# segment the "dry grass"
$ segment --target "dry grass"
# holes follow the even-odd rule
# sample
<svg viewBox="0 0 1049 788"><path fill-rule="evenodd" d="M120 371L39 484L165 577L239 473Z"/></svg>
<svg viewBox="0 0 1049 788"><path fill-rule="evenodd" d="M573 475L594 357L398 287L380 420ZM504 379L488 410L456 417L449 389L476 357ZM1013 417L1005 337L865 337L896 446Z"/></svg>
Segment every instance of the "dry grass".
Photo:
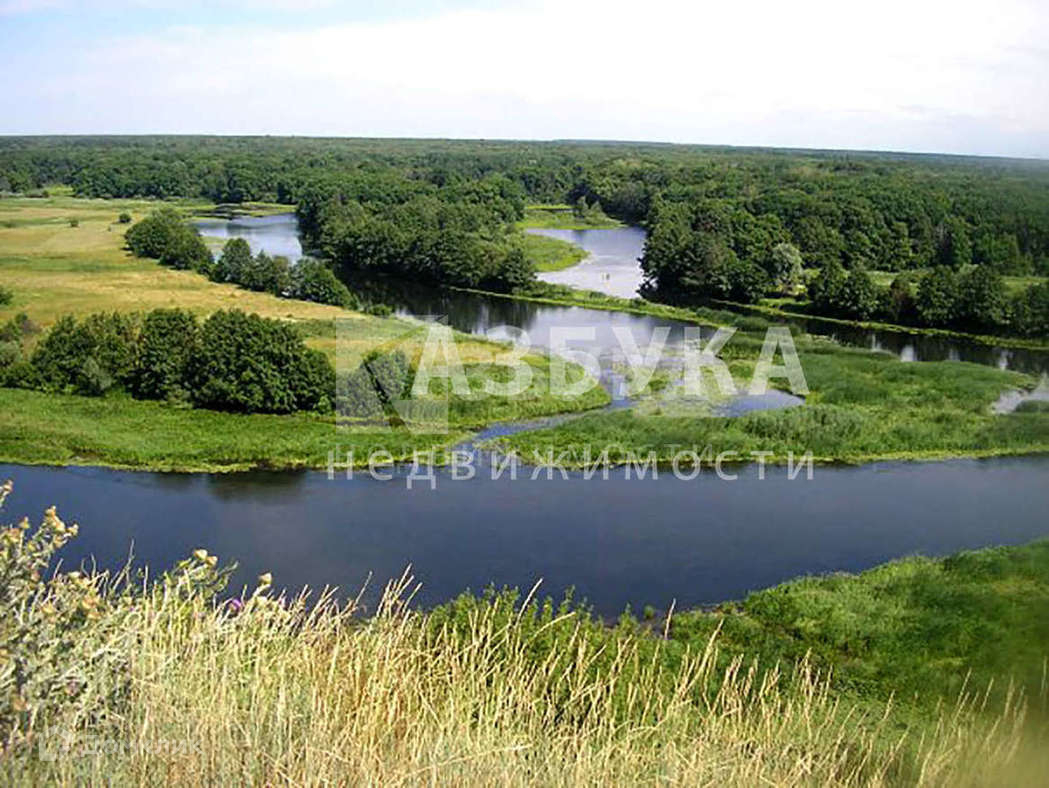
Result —
<svg viewBox="0 0 1049 788"><path fill-rule="evenodd" d="M137 221L155 206L147 201L107 201L54 198L50 200L0 200L0 278L16 294L13 303L0 310L0 321L24 311L36 322L46 327L63 314L80 315L109 310L142 311L160 307L179 306L203 315L225 308L237 308L269 317L296 320L330 320L336 317L367 317L329 306L285 299L212 282L196 273L165 268L152 261L135 258L123 248L126 225L116 223L119 212L129 210ZM70 227L70 218L77 218L80 226Z"/></svg>
<svg viewBox="0 0 1049 788"><path fill-rule="evenodd" d="M46 762L36 757L40 746L9 755L7 767L25 781L56 783L175 784L588 785L671 783L694 785L1002 785L1037 774L1037 754L1025 751L1024 704L1018 699L993 720L979 713L979 698L964 697L941 713L921 734L896 731L888 710L848 708L806 664L762 677L740 659L719 670L716 637L670 671L648 635L587 637L569 613L537 629L502 619L482 605L464 626L438 626L404 604L410 579L389 586L377 614L368 620L326 604L310 613L284 609L260 595L238 617L213 608L200 594L184 600L169 591L155 590L122 615L119 639L105 647L127 650L130 660L130 692L125 706L88 722L69 740L72 750ZM543 652L535 647L548 629L568 634L558 648ZM74 758L78 746L100 751Z"/></svg>

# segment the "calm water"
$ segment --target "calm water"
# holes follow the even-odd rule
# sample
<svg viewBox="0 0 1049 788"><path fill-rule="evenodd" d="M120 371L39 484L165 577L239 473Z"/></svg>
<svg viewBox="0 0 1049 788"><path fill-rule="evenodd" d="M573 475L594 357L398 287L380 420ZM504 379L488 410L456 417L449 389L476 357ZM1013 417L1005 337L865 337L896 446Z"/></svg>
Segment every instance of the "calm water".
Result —
<svg viewBox="0 0 1049 788"><path fill-rule="evenodd" d="M272 256L284 256L293 262L302 257L303 253L298 234L298 222L293 213L259 217L247 217L231 219L212 219L200 220L194 223L202 235L226 239L240 237L247 240L254 254L263 251Z"/></svg>
<svg viewBox="0 0 1049 788"><path fill-rule="evenodd" d="M589 255L577 265L560 271L539 273L538 278L543 281L601 292L623 298L632 298L637 296L643 277L639 261L643 250L646 233L638 226L612 229L582 230L532 229L527 232L567 241L581 247Z"/></svg>
<svg viewBox="0 0 1049 788"><path fill-rule="evenodd" d="M403 477L384 482L362 477L329 481L324 473L158 474L98 470L0 466L0 478L13 477L16 486L4 519L26 515L35 521L48 504L81 523L81 535L66 549L67 566L93 555L104 566L121 566L133 542L137 560L162 568L200 546L242 565L235 582L250 583L261 571L272 571L279 584L293 588L331 584L355 591L371 571L383 582L411 563L423 587L420 603L431 604L491 583L526 586L543 577L546 591L555 595L571 584L603 614L615 615L627 604L683 607L729 599L801 574L862 569L907 553L941 554L993 544L1020 543L1047 535L1049 457L921 464L883 464L852 468L815 468L814 479L787 480L784 469L769 468L761 481L754 467L741 470L738 481L721 481L708 469L692 482L664 476L626 482L621 475L530 480L529 471L492 481L489 473L464 482L441 476L436 487L407 489Z"/></svg>
<svg viewBox="0 0 1049 788"><path fill-rule="evenodd" d="M504 336L503 325L526 329L534 346L548 347L550 327L592 325L596 333L593 341L569 342L569 346L585 346L599 354L613 352L618 346L612 329L616 326L627 328L642 347L647 345L656 326L670 326L669 343L679 341L685 323L598 310L558 307L450 292L405 282L349 282L352 288L393 306L401 315L445 315L452 326L464 331ZM829 336L844 344L892 353L906 361L965 361L1036 374L1049 373L1049 352L1013 349L901 331L872 331L791 317L789 321L812 333ZM588 258L573 268L541 275L544 280L633 298L641 280L640 257L645 237L644 231L634 226L614 229L576 230L534 230L530 231L576 243L588 253ZM273 216L232 220L208 220L197 224L205 234L247 238L253 249L297 259L302 254L293 213Z"/></svg>
<svg viewBox="0 0 1049 788"><path fill-rule="evenodd" d="M354 592L372 571L380 582L399 574L409 562L424 585L419 601L428 605L489 584L526 586L543 577L545 591L556 595L571 584L603 614L615 615L628 604L684 607L732 598L801 574L861 569L911 553L939 554L994 544L1020 543L1049 534L1044 512L1049 508L1049 457L918 464L883 463L855 468L816 468L813 480L788 480L784 468L769 468L761 481L756 467L741 469L738 481L721 481L708 469L689 482L664 473L657 479L625 480L622 470L588 480L577 474L531 479L532 469L521 469L518 480L492 479L486 467L466 482L439 475L436 491L423 484L407 490L402 468L392 481L375 481L366 474L329 481L324 473L154 474L75 468L0 466L0 478L13 477L16 487L4 520L29 515L33 520L50 504L82 525L81 535L66 552L67 565L92 557L105 567L121 566L133 544L136 561L162 569L201 545L241 566L235 583L249 583L261 571L272 571L279 584L292 588L333 584ZM528 330L533 345L547 345L554 327L593 325L594 337L580 342L593 352L610 355L619 344L614 328L627 328L643 347L657 326L669 325L671 344L681 338L684 324L610 312L547 306L384 283L374 295L412 315L441 314L460 330L498 335L508 325ZM298 249L293 217L215 223L272 254ZM584 244L597 244L596 233L625 233L622 247L638 243L637 230L587 231ZM791 403L749 402L744 397L731 405L738 410ZM945 357L966 358L967 348L949 342ZM914 345L913 358L938 351L927 345ZM1000 357L980 362L1002 365Z"/></svg>

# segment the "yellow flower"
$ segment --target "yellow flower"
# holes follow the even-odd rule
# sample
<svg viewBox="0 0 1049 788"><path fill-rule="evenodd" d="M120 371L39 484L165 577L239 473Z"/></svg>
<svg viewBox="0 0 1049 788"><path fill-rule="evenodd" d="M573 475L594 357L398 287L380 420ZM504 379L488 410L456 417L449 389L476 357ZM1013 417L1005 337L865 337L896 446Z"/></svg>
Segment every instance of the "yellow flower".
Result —
<svg viewBox="0 0 1049 788"><path fill-rule="evenodd" d="M268 586L272 584L272 574L269 572L267 572L258 576L258 581L259 585L264 586Z"/></svg>
<svg viewBox="0 0 1049 788"><path fill-rule="evenodd" d="M202 548L198 548L192 552L193 557L194 557L201 561L206 561L208 557L208 554L206 550Z"/></svg>

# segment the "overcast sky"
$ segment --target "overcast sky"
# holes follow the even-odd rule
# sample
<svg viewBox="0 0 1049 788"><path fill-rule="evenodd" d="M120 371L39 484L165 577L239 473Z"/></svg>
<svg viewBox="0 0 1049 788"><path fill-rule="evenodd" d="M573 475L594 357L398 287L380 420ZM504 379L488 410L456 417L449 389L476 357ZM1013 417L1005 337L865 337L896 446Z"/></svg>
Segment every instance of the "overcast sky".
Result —
<svg viewBox="0 0 1049 788"><path fill-rule="evenodd" d="M311 0L0 0L0 133L186 133L551 139L556 138L643 140L719 144L902 150L1049 157L1049 3L1045 0L883 0L861 4L840 0L693 0L524 0L518 3L477 0L366 0L348 3Z"/></svg>

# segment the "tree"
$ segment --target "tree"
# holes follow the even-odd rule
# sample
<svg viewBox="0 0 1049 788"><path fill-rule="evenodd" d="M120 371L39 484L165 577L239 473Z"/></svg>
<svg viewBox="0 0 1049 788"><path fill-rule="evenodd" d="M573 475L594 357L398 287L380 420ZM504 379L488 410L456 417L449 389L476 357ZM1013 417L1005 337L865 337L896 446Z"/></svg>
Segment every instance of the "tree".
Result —
<svg viewBox="0 0 1049 788"><path fill-rule="evenodd" d="M972 247L967 223L958 217L952 216L936 228L935 237L935 255L934 264L958 269L972 262Z"/></svg>
<svg viewBox="0 0 1049 788"><path fill-rule="evenodd" d="M865 320L873 316L877 310L879 302L879 294L876 286L868 273L860 267L850 271L845 279L840 295L839 311L846 316L856 319Z"/></svg>
<svg viewBox="0 0 1049 788"><path fill-rule="evenodd" d="M803 263L801 253L793 244L782 242L775 245L771 251L766 269L774 285L781 290L788 291L800 284L803 274Z"/></svg>
<svg viewBox="0 0 1049 788"><path fill-rule="evenodd" d="M138 352L130 388L136 397L146 399L177 399L188 398L189 373L192 360L197 353L199 328L196 318L190 312L179 309L156 309L146 315L138 339Z"/></svg>
<svg viewBox="0 0 1049 788"><path fill-rule="evenodd" d="M957 276L952 268L943 265L933 268L920 279L916 299L916 309L920 320L925 326L945 326L957 319L959 312L959 289Z"/></svg>
<svg viewBox="0 0 1049 788"><path fill-rule="evenodd" d="M290 296L294 298L353 309L359 308L360 302L323 262L310 258L301 258L291 271L291 285Z"/></svg>
<svg viewBox="0 0 1049 788"><path fill-rule="evenodd" d="M988 266L976 266L962 275L959 285L959 319L970 325L983 328L994 328L1002 325L1006 322L1007 300L1005 285L1001 275Z"/></svg>
<svg viewBox="0 0 1049 788"><path fill-rule="evenodd" d="M840 311L847 275L841 263L834 260L823 266L809 283L807 290L811 302L816 312L824 314L836 314Z"/></svg>
<svg viewBox="0 0 1049 788"><path fill-rule="evenodd" d="M87 395L101 395L116 385L127 384L132 374L135 355L136 325L131 317L114 312L90 315L80 323L72 315L60 318L36 348L31 359L32 364L39 374L41 385L50 391L66 391Z"/></svg>
<svg viewBox="0 0 1049 788"><path fill-rule="evenodd" d="M228 411L286 413L298 410L330 409L335 390L333 369L323 354L304 345L301 337L293 327L282 322L234 310L213 313L201 327L199 350L192 363L190 395L196 406Z"/></svg>
<svg viewBox="0 0 1049 788"><path fill-rule="evenodd" d="M137 256L158 259L162 264L181 269L191 269L207 273L212 261L211 255L198 231L186 224L174 208L162 207L129 228L125 236L129 249Z"/></svg>
<svg viewBox="0 0 1049 788"><path fill-rule="evenodd" d="M253 259L250 247L247 241L242 238L233 238L227 241L219 258L214 268L212 277L215 281L224 282L242 283Z"/></svg>

